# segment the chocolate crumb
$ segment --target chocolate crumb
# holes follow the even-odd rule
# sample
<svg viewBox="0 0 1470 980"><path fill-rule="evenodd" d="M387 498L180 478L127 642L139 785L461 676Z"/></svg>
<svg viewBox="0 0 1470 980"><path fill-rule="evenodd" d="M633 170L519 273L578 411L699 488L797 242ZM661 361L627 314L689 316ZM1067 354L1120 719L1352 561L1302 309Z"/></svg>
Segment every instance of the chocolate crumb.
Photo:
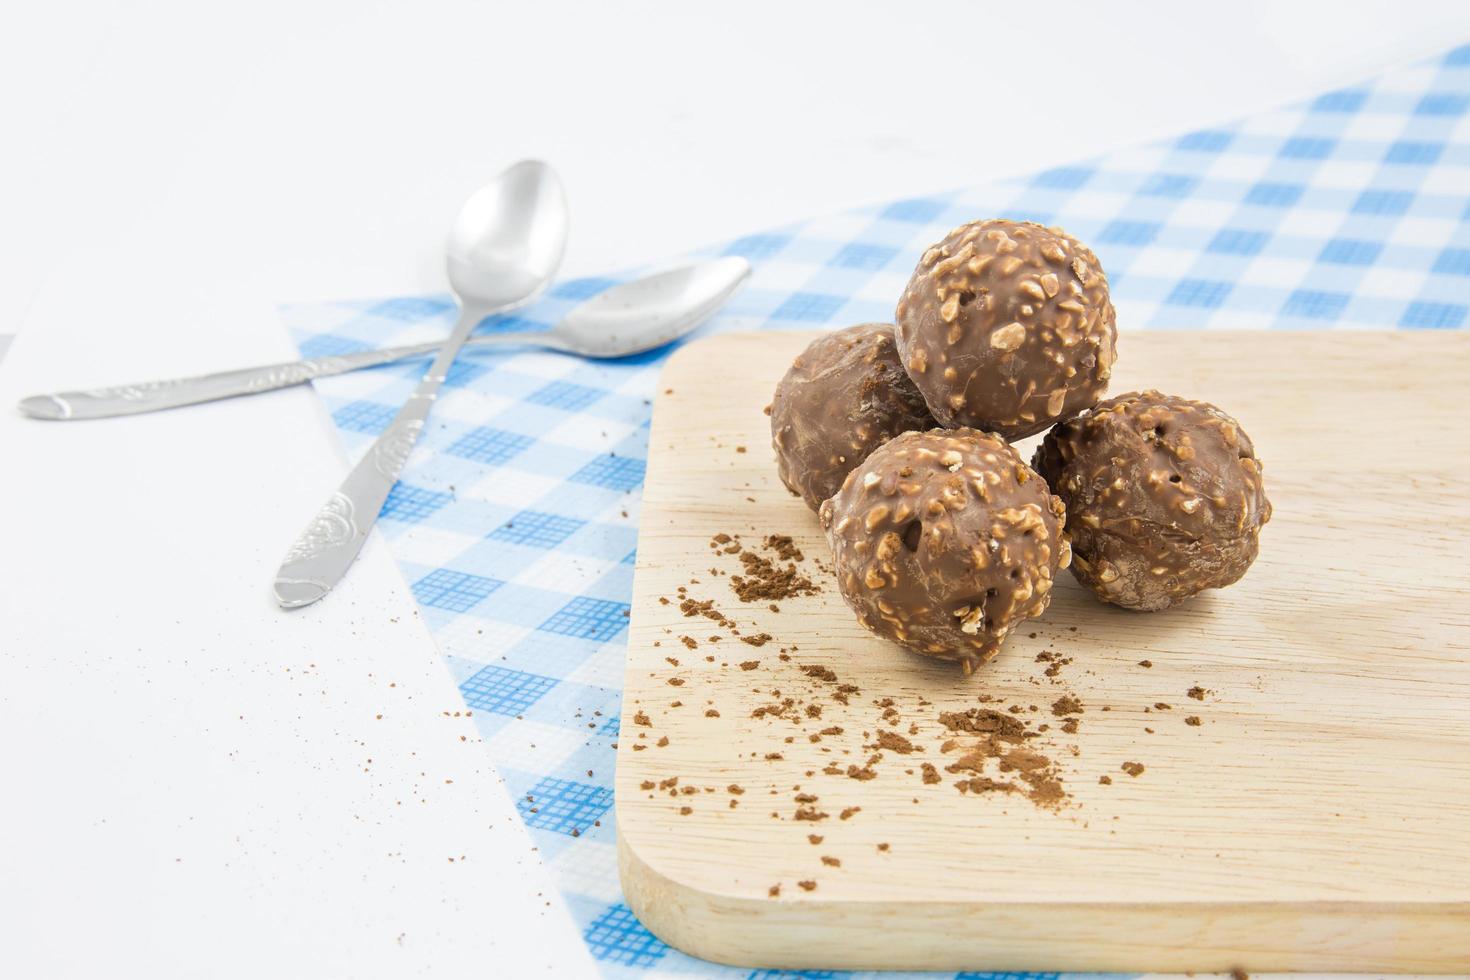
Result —
<svg viewBox="0 0 1470 980"><path fill-rule="evenodd" d="M688 815L693 812L693 808L689 806L681 806L678 812L682 815Z"/></svg>
<svg viewBox="0 0 1470 980"><path fill-rule="evenodd" d="M741 641L755 647L760 647L772 640L772 636L768 633L763 632L753 635L740 637Z"/></svg>
<svg viewBox="0 0 1470 980"><path fill-rule="evenodd" d="M921 764L922 776L922 782L925 784L936 784L942 781L942 778L934 765L928 762Z"/></svg>
<svg viewBox="0 0 1470 980"><path fill-rule="evenodd" d="M824 838L822 835L814 834L808 834L808 842L814 846L819 845L823 842Z"/></svg>
<svg viewBox="0 0 1470 980"><path fill-rule="evenodd" d="M819 858L825 866L840 867L841 863L839 859L833 856L824 855Z"/></svg>
<svg viewBox="0 0 1470 980"><path fill-rule="evenodd" d="M651 727L651 720L647 714L642 711L637 711L634 716L634 720L635 724L640 726Z"/></svg>
<svg viewBox="0 0 1470 980"><path fill-rule="evenodd" d="M861 807L857 806L844 808L839 815L839 819L844 821L861 811Z"/></svg>
<svg viewBox="0 0 1470 980"><path fill-rule="evenodd" d="M1188 697L1199 701L1203 701L1206 695L1212 692L1197 685L1186 691Z"/></svg>
<svg viewBox="0 0 1470 980"><path fill-rule="evenodd" d="M754 670L760 666L760 661L746 661L739 664L741 670L746 671Z"/></svg>
<svg viewBox="0 0 1470 980"><path fill-rule="evenodd" d="M1145 668L1151 668L1153 665L1152 661L1146 659L1138 662L1138 665Z"/></svg>
<svg viewBox="0 0 1470 980"><path fill-rule="evenodd" d="M697 640L687 635L681 635L679 638L686 647L690 649L695 649L699 646Z"/></svg>
<svg viewBox="0 0 1470 980"><path fill-rule="evenodd" d="M768 896L772 898L780 897L780 884L774 884L768 890Z"/></svg>
<svg viewBox="0 0 1470 980"><path fill-rule="evenodd" d="M1098 780L1099 784L1107 785L1111 785L1112 781L1111 777L1106 775L1101 775Z"/></svg>
<svg viewBox="0 0 1470 980"><path fill-rule="evenodd" d="M683 678L673 677L675 678L669 678L666 683L670 686L674 686L676 687L683 686L685 682Z"/></svg>
<svg viewBox="0 0 1470 980"><path fill-rule="evenodd" d="M1202 724L1201 717L1190 715L1184 719L1186 724L1193 727L1198 727Z"/></svg>
<svg viewBox="0 0 1470 980"><path fill-rule="evenodd" d="M811 880L804 880L797 883L800 888L809 892L814 890L817 886L816 882Z"/></svg>
<svg viewBox="0 0 1470 980"><path fill-rule="evenodd" d="M1075 696L1066 695L1054 701L1051 707L1053 715L1060 716L1083 713L1081 702Z"/></svg>
<svg viewBox="0 0 1470 980"><path fill-rule="evenodd" d="M1122 764L1121 769L1126 773L1132 777L1136 777L1142 774L1145 770L1145 766L1137 762L1130 761Z"/></svg>
<svg viewBox="0 0 1470 980"><path fill-rule="evenodd" d="M908 738L891 731L879 731L877 737L876 744L878 748L894 751L899 754L906 755L915 752L916 748Z"/></svg>
<svg viewBox="0 0 1470 980"><path fill-rule="evenodd" d="M666 735L659 738L656 744L659 747L666 747L669 743L669 739Z"/></svg>
<svg viewBox="0 0 1470 980"><path fill-rule="evenodd" d="M886 852L890 850L890 845L886 842L881 842L877 844L877 850L881 852Z"/></svg>

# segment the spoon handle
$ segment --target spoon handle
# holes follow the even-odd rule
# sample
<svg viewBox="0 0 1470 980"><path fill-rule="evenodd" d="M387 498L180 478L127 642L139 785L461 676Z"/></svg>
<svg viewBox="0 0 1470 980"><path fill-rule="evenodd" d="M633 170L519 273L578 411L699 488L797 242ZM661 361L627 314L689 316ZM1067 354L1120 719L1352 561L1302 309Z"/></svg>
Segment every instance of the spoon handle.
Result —
<svg viewBox="0 0 1470 980"><path fill-rule="evenodd" d="M22 400L17 408L30 417L48 420L83 420L144 413L281 389L316 379L432 353L440 349L443 342L423 343L232 370L191 377L32 396ZM476 346L525 341L524 333L504 333L472 338L467 342Z"/></svg>
<svg viewBox="0 0 1470 980"><path fill-rule="evenodd" d="M437 356L403 407L300 535L285 557L275 579L274 593L282 608L302 607L323 597L341 580L361 549L420 434L452 362L487 311L466 307L448 340L439 348Z"/></svg>

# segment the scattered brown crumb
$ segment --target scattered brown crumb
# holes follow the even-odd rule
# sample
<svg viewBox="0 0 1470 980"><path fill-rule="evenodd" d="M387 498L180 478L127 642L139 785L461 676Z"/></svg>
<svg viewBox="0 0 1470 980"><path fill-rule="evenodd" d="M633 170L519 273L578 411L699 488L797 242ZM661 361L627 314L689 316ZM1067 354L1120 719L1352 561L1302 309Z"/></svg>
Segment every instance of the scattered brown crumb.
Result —
<svg viewBox="0 0 1470 980"><path fill-rule="evenodd" d="M767 753L764 758L768 761L776 761L781 760L785 757L779 752L772 753Z"/></svg>
<svg viewBox="0 0 1470 980"><path fill-rule="evenodd" d="M681 635L679 638L686 647L690 649L696 649L698 646L698 641L691 637L686 635Z"/></svg>
<svg viewBox="0 0 1470 980"><path fill-rule="evenodd" d="M826 855L822 855L820 859L824 865L835 867L841 867L841 862L837 857Z"/></svg>
<svg viewBox="0 0 1470 980"><path fill-rule="evenodd" d="M780 884L773 884L768 890L768 896L772 898L779 897L781 888Z"/></svg>
<svg viewBox="0 0 1470 980"><path fill-rule="evenodd" d="M705 717L717 718L720 717L720 713L717 709L711 708L704 712Z"/></svg>
<svg viewBox="0 0 1470 980"><path fill-rule="evenodd" d="M847 820L857 813L861 811L861 806L853 806L845 808L840 812L839 817L840 820Z"/></svg>
<svg viewBox="0 0 1470 980"><path fill-rule="evenodd" d="M1197 685L1186 691L1188 697L1196 700L1203 701L1206 695L1212 692Z"/></svg>
<svg viewBox="0 0 1470 980"><path fill-rule="evenodd" d="M808 842L814 846L819 845L824 841L823 835L813 834L808 834Z"/></svg>
<svg viewBox="0 0 1470 980"><path fill-rule="evenodd" d="M666 683L670 686L680 687L684 685L685 681L683 678L673 677L675 678L669 678Z"/></svg>
<svg viewBox="0 0 1470 980"><path fill-rule="evenodd" d="M936 784L942 781L942 778L934 765L928 762L921 764L922 776L922 782L925 784Z"/></svg>
<svg viewBox="0 0 1470 980"><path fill-rule="evenodd" d="M811 880L802 880L797 883L800 888L809 892L815 890L817 886L816 882Z"/></svg>
<svg viewBox="0 0 1470 980"><path fill-rule="evenodd" d="M693 811L693 807L687 806L680 806L679 813L682 815L690 815Z"/></svg>
<svg viewBox="0 0 1470 980"><path fill-rule="evenodd" d="M912 754L917 749L910 740L902 735L890 731L884 730L878 732L876 743L877 748L893 751L902 755Z"/></svg>
<svg viewBox="0 0 1470 980"><path fill-rule="evenodd" d="M737 445L735 448L735 452L740 453L746 453L746 447L742 445Z"/></svg>
<svg viewBox="0 0 1470 980"><path fill-rule="evenodd" d="M634 720L635 724L640 726L651 727L651 720L647 714L640 710L634 714Z"/></svg>
<svg viewBox="0 0 1470 980"><path fill-rule="evenodd" d="M829 668L819 665L802 665L800 669L808 676L818 679L835 683L838 679L837 675Z"/></svg>
<svg viewBox="0 0 1470 980"><path fill-rule="evenodd" d="M1074 696L1069 694L1062 697L1053 702L1051 709L1054 716L1061 716L1083 713L1083 709L1080 701Z"/></svg>
<svg viewBox="0 0 1470 980"><path fill-rule="evenodd" d="M1112 781L1111 776L1103 775L1099 777L1098 783L1105 785L1111 785Z"/></svg>
<svg viewBox="0 0 1470 980"><path fill-rule="evenodd" d="M1201 717L1192 715L1184 719L1186 724L1193 727L1198 727L1202 724Z"/></svg>
<svg viewBox="0 0 1470 980"><path fill-rule="evenodd" d="M669 743L669 738L666 736L661 736L656 744L659 747L666 747Z"/></svg>
<svg viewBox="0 0 1470 980"><path fill-rule="evenodd" d="M1153 664L1151 660L1144 659L1138 662L1138 665L1145 668L1152 668Z"/></svg>
<svg viewBox="0 0 1470 980"><path fill-rule="evenodd" d="M1136 777L1142 774L1145 770L1145 766L1137 762L1130 761L1122 764L1121 769L1126 773L1132 777Z"/></svg>
<svg viewBox="0 0 1470 980"><path fill-rule="evenodd" d="M768 633L763 632L758 634L745 636L740 636L741 641L755 647L760 647L771 641L774 638Z"/></svg>
<svg viewBox="0 0 1470 980"><path fill-rule="evenodd" d="M1170 704L1163 702L1157 702L1152 706L1157 710L1172 710L1172 706Z"/></svg>
<svg viewBox="0 0 1470 980"><path fill-rule="evenodd" d="M739 664L741 670L746 671L754 670L760 666L760 661L746 661Z"/></svg>
<svg viewBox="0 0 1470 980"><path fill-rule="evenodd" d="M786 536L771 536L766 539L767 549L776 551L779 558L787 563L783 566L750 550L741 551L739 556L745 575L730 575L730 585L736 596L743 602L780 600L802 595L810 595L820 591L811 579L799 572L794 562L802 559L802 554Z"/></svg>
<svg viewBox="0 0 1470 980"><path fill-rule="evenodd" d="M1067 718L1061 725L1061 730L1067 734L1077 734L1079 727L1079 720L1075 718Z"/></svg>
<svg viewBox="0 0 1470 980"><path fill-rule="evenodd" d="M883 852L888 852L890 849L890 844L886 842L881 842L876 845L878 851Z"/></svg>

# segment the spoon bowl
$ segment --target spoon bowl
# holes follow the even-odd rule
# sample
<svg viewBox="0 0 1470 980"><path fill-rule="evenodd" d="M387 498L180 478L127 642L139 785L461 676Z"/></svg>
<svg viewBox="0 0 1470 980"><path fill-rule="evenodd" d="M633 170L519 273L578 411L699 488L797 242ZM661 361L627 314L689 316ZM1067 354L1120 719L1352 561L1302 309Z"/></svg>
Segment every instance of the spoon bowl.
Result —
<svg viewBox="0 0 1470 980"><path fill-rule="evenodd" d="M466 199L451 228L446 249L448 282L463 306L490 310L508 310L524 305L546 288L560 264L568 236L569 211L562 184L554 171L544 162L528 160L514 164Z"/></svg>
<svg viewBox="0 0 1470 980"><path fill-rule="evenodd" d="M545 334L525 336L526 342L595 358L625 357L661 347L696 329L739 290L751 274L750 264L742 257L726 257L681 266L613 286L581 303Z"/></svg>

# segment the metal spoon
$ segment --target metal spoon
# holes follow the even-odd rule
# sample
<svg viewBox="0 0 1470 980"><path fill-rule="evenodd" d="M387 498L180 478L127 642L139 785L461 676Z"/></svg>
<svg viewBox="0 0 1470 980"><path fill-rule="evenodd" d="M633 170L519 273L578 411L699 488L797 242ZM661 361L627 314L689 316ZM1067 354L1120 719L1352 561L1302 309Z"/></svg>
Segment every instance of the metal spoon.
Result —
<svg viewBox="0 0 1470 980"><path fill-rule="evenodd" d="M728 257L683 266L611 287L577 306L552 328L542 332L511 332L471 336L465 346L520 345L537 346L594 358L622 357L664 346L698 326L728 300L750 275L750 265L744 258ZM168 380L33 396L20 401L18 410L34 418L49 420L82 420L137 414L280 389L316 379L437 352L443 343L436 341Z"/></svg>
<svg viewBox="0 0 1470 980"><path fill-rule="evenodd" d="M567 237L568 211L561 181L549 166L536 160L518 162L468 199L462 208L449 235L447 263L448 281L462 309L457 324L408 401L298 538L277 573L273 592L282 608L300 607L322 598L340 580L355 559L416 442L450 366L474 328L489 314L523 305L546 287L561 261Z"/></svg>

